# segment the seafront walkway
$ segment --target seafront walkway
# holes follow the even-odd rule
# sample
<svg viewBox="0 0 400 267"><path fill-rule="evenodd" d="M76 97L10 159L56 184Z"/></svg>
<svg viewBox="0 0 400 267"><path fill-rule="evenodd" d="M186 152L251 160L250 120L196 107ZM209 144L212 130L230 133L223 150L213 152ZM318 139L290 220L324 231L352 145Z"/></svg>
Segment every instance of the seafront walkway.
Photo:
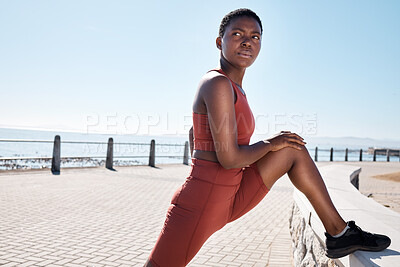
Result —
<svg viewBox="0 0 400 267"><path fill-rule="evenodd" d="M337 164L357 166L362 168L360 175L359 191L366 196L372 197L377 202L399 213L400 213L400 162L340 162ZM388 174L392 174L396 173L397 182L395 181L393 176L389 179L376 178L373 176ZM335 164L328 162L318 162L317 165L322 166L329 164Z"/></svg>
<svg viewBox="0 0 400 267"><path fill-rule="evenodd" d="M14 171L0 172L0 266L142 266L146 259L161 229L172 194L184 181L190 170L188 165L163 165L153 168L147 166L117 167L115 172L102 168L88 168L62 169L61 175L52 175L49 170L31 171ZM262 202L246 215L217 232L209 239L189 266L292 266L291 245L288 221L293 201L293 188L287 176L277 182ZM400 163L383 163L388 166L379 165L379 173L400 172ZM374 183L372 194L381 196L378 191L384 192L390 189L380 188ZM360 176L360 190L363 184L363 171ZM390 190L399 183L391 182ZM374 166L369 166L370 172L377 170ZM361 166L369 164L356 162L356 166ZM366 179L375 179L365 175ZM395 192L400 192L398 186Z"/></svg>

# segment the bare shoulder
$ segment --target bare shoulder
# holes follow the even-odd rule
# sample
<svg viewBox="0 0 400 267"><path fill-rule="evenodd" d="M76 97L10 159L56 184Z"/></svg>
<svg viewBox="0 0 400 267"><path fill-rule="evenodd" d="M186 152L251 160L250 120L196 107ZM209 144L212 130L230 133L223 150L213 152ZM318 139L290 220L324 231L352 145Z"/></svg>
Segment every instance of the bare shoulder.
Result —
<svg viewBox="0 0 400 267"><path fill-rule="evenodd" d="M194 112L202 114L207 114L207 106L221 102L222 101L232 101L234 98L234 94L230 82L227 77L217 72L209 72L202 77L200 81L192 108Z"/></svg>
<svg viewBox="0 0 400 267"><path fill-rule="evenodd" d="M199 90L203 95L206 94L224 94L233 92L232 87L228 78L225 76L217 72L213 71L209 72L203 76L200 82L199 86Z"/></svg>

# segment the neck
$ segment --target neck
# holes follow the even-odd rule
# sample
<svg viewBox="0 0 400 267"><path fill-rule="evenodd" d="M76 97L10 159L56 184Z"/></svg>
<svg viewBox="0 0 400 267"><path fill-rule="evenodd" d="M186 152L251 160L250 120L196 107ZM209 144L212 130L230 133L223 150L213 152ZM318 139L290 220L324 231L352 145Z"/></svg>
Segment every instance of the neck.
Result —
<svg viewBox="0 0 400 267"><path fill-rule="evenodd" d="M221 55L220 63L220 67L222 70L230 79L241 87L242 87L242 83L246 68L238 68L234 66L230 63L223 57Z"/></svg>

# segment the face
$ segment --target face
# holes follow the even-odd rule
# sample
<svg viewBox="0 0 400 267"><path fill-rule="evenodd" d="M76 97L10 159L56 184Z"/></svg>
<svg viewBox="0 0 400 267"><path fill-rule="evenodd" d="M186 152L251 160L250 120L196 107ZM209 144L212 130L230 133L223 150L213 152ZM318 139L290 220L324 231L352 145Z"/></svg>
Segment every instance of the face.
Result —
<svg viewBox="0 0 400 267"><path fill-rule="evenodd" d="M253 64L259 53L261 46L261 28L257 21L250 17L244 16L233 19L227 27L223 37L222 38L218 37L216 41L218 49L221 49L221 56L231 64L236 67L241 68L246 68Z"/></svg>

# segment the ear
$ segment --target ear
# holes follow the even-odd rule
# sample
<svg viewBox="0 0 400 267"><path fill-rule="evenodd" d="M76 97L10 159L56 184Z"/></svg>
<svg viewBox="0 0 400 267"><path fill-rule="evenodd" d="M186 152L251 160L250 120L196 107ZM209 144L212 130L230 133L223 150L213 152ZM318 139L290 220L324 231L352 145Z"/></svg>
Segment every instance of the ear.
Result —
<svg viewBox="0 0 400 267"><path fill-rule="evenodd" d="M216 40L216 46L220 51L221 49L221 37L217 37Z"/></svg>

